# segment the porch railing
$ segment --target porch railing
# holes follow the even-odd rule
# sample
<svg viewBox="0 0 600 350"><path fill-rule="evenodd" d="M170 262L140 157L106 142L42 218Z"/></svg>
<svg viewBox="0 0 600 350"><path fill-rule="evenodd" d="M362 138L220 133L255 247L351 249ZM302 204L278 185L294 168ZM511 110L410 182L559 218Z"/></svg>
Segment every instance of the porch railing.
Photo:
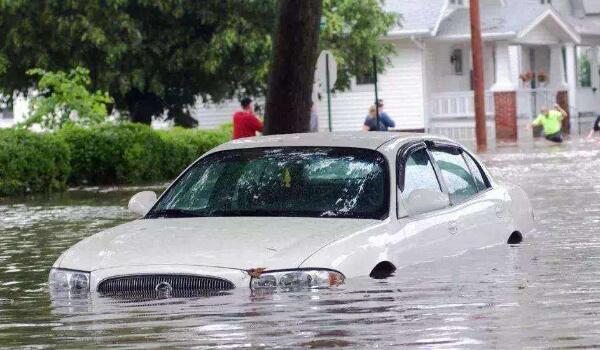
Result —
<svg viewBox="0 0 600 350"><path fill-rule="evenodd" d="M475 116L474 107L474 91L462 91L460 92L451 92L437 93L432 95L432 119L446 119L467 118ZM490 92L486 92L486 96L485 107L487 116L494 116L494 103L493 94Z"/></svg>
<svg viewBox="0 0 600 350"><path fill-rule="evenodd" d="M517 114L519 118L533 119L538 115L543 107L551 108L557 101L557 96L558 90L542 88L536 89L519 89L517 92Z"/></svg>

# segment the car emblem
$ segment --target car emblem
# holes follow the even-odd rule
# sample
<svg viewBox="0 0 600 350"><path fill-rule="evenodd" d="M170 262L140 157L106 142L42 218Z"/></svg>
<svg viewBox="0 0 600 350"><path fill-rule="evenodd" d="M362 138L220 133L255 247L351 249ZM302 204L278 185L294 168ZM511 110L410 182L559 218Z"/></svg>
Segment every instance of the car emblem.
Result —
<svg viewBox="0 0 600 350"><path fill-rule="evenodd" d="M165 282L163 281L156 285L155 290L158 292L164 293L168 293L172 292L173 289L171 285L167 282Z"/></svg>

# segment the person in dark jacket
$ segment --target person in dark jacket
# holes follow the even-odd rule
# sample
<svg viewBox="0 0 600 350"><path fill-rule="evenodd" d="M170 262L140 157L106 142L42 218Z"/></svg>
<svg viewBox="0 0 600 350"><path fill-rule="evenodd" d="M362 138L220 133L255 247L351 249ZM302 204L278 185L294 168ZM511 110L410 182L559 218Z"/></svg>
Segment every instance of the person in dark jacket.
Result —
<svg viewBox="0 0 600 350"><path fill-rule="evenodd" d="M593 137L595 133L600 132L600 115L599 115L593 125L592 129L591 129L589 134L588 137L589 138Z"/></svg>
<svg viewBox="0 0 600 350"><path fill-rule="evenodd" d="M388 131L388 128L392 128L395 127L395 123L387 113L383 111L383 100L379 99L377 103L378 103L379 115L379 129L377 129L377 117L376 119L377 112L377 108L374 104L369 108L369 112L365 120L363 127L363 131Z"/></svg>

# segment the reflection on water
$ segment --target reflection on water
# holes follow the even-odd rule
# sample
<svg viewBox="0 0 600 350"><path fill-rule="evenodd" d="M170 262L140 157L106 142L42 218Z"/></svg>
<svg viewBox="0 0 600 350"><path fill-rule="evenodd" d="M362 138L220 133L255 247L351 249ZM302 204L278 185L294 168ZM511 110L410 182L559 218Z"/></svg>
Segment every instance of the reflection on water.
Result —
<svg viewBox="0 0 600 350"><path fill-rule="evenodd" d="M123 191L99 192L72 192L58 197L0 203L0 347L38 346L79 348L84 346L145 348L160 345L210 347L378 347L408 346L418 348L549 348L577 348L600 347L600 162L600 143L575 140L561 147L550 147L544 143L529 145L525 153L515 148L503 148L483 157L497 177L521 184L531 197L536 213L538 229L519 246L499 246L467 252L461 256L399 270L393 278L379 282L368 278L351 279L336 289L301 293L267 294L252 295L248 290L236 290L220 296L142 301L91 297L51 300L46 288L48 269L61 252L79 240L101 230L132 219L124 209L131 193Z"/></svg>

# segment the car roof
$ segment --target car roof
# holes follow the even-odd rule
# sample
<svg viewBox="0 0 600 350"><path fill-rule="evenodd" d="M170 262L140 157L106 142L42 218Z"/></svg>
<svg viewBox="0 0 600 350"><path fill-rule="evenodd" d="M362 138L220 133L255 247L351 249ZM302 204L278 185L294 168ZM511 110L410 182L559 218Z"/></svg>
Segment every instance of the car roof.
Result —
<svg viewBox="0 0 600 350"><path fill-rule="evenodd" d="M416 138L422 138L423 134L416 133L394 132L332 132L330 133L324 132L322 133L313 133L291 134L251 137L234 140L219 146L213 151L219 151L248 148L309 146L324 147L343 147L360 148L376 150L383 145L391 141L398 140L408 140Z"/></svg>

